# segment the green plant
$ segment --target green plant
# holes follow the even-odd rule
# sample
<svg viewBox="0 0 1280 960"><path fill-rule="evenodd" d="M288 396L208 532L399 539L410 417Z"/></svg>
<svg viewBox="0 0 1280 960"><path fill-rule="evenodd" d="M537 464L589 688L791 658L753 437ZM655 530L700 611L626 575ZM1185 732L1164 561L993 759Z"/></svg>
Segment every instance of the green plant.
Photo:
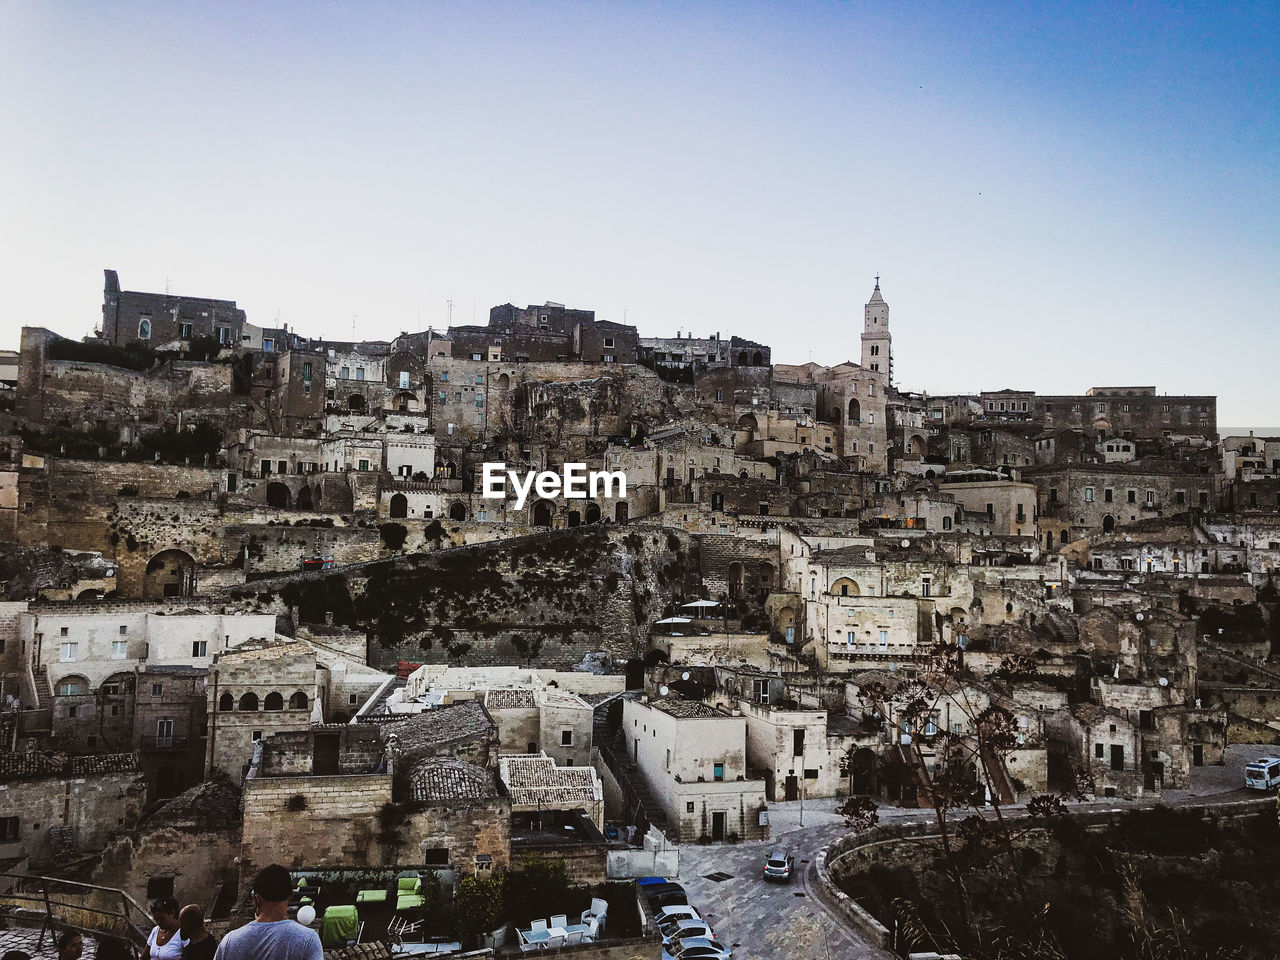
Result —
<svg viewBox="0 0 1280 960"><path fill-rule="evenodd" d="M505 902L503 876L478 877L462 878L455 887L454 898L455 919L459 932L470 941L477 940L481 934L494 929L503 915Z"/></svg>

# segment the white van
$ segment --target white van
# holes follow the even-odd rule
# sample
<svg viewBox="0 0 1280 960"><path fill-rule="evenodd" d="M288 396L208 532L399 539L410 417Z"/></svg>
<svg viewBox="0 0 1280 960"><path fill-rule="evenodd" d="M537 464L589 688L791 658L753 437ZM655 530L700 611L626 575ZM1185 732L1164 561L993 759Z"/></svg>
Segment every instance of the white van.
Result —
<svg viewBox="0 0 1280 960"><path fill-rule="evenodd" d="M1280 787L1280 757L1264 757L1247 764L1245 771L1245 787L1258 790L1269 791Z"/></svg>

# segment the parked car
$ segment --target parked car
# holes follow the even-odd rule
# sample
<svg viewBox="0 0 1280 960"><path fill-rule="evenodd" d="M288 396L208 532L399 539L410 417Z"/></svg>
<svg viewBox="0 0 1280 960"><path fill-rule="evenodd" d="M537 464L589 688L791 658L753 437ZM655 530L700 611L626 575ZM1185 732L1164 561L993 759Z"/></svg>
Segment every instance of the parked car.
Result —
<svg viewBox="0 0 1280 960"><path fill-rule="evenodd" d="M1280 787L1280 757L1264 757L1247 764L1245 771L1245 787L1258 790L1269 791Z"/></svg>
<svg viewBox="0 0 1280 960"><path fill-rule="evenodd" d="M764 868L763 877L765 881L776 881L790 883L794 870L794 857L785 851L776 850L768 855Z"/></svg>
<svg viewBox="0 0 1280 960"><path fill-rule="evenodd" d="M655 913L655 923L660 926L681 919L701 919L700 914L696 908L687 904L675 905L662 908Z"/></svg>
<svg viewBox="0 0 1280 960"><path fill-rule="evenodd" d="M659 928L663 938L664 946L670 946L687 939L698 937L705 938L715 943L719 943L712 930L705 921L699 920L686 919L677 921L665 930Z"/></svg>
<svg viewBox="0 0 1280 960"><path fill-rule="evenodd" d="M640 887L641 891L655 911L659 910L664 907L675 905L684 905L688 903L687 895L683 887L677 883L664 881L660 883L647 884Z"/></svg>
<svg viewBox="0 0 1280 960"><path fill-rule="evenodd" d="M732 954L728 948L714 941L704 938L695 937L680 941L669 948L664 946L662 950L662 960L730 960Z"/></svg>

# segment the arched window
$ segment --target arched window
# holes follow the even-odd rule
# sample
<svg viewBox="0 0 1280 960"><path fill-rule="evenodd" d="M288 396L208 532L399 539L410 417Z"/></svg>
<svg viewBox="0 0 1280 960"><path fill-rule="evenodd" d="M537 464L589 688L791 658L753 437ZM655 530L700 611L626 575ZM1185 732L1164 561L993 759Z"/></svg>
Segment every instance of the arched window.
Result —
<svg viewBox="0 0 1280 960"><path fill-rule="evenodd" d="M848 411L848 422L853 423L860 422L861 418L860 411L860 401L856 398L851 398L849 402Z"/></svg>
<svg viewBox="0 0 1280 960"><path fill-rule="evenodd" d="M219 699L218 709L222 712L229 712L234 710L235 698L231 693L227 692L222 694Z"/></svg>
<svg viewBox="0 0 1280 960"><path fill-rule="evenodd" d="M759 366L763 365L763 357L761 351L754 351L752 358L752 366Z"/></svg>
<svg viewBox="0 0 1280 960"><path fill-rule="evenodd" d="M68 676L59 681L56 688L56 695L61 696L81 696L89 693L89 685L87 679L81 676Z"/></svg>
<svg viewBox="0 0 1280 960"><path fill-rule="evenodd" d="M601 518L601 507L597 504L593 502L586 505L585 516L585 522L589 524L599 522Z"/></svg>
<svg viewBox="0 0 1280 960"><path fill-rule="evenodd" d="M151 336L152 327L150 319L144 318L140 320L138 327L138 338L144 340L149 340Z"/></svg>
<svg viewBox="0 0 1280 960"><path fill-rule="evenodd" d="M240 697L238 707L239 711L244 712L257 712L259 708L259 698L254 692L247 692Z"/></svg>
<svg viewBox="0 0 1280 960"><path fill-rule="evenodd" d="M281 711L284 707L284 700L282 694L275 692L271 692L265 697L263 706L266 711Z"/></svg>
<svg viewBox="0 0 1280 960"><path fill-rule="evenodd" d="M748 359L747 355L745 351L739 353L738 360L738 366L748 366Z"/></svg>
<svg viewBox="0 0 1280 960"><path fill-rule="evenodd" d="M290 696L289 705L289 709L309 709L309 698L304 692L296 692Z"/></svg>

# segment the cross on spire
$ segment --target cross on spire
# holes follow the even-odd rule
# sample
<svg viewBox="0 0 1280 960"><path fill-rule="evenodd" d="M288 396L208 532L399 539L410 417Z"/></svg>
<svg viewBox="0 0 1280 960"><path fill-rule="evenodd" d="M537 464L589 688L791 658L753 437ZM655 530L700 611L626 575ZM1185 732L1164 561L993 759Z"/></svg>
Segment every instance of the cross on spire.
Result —
<svg viewBox="0 0 1280 960"><path fill-rule="evenodd" d="M877 271L877 273L875 276L875 285L877 289L879 286L880 279L880 275Z"/></svg>

